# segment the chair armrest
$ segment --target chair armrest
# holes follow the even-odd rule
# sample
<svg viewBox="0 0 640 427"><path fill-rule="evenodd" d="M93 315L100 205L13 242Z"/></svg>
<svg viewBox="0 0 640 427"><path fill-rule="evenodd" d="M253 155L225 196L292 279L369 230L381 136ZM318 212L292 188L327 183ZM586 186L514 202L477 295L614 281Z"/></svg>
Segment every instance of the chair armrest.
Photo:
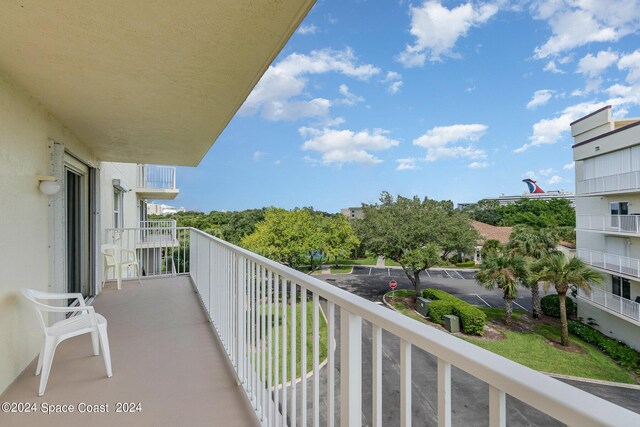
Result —
<svg viewBox="0 0 640 427"><path fill-rule="evenodd" d="M135 250L124 249L120 249L122 254L126 254L126 258L122 256L122 261L127 262L136 261L137 263L137 255Z"/></svg>
<svg viewBox="0 0 640 427"><path fill-rule="evenodd" d="M85 306L84 298L81 293L52 293L32 290L34 297L38 299L49 300L72 299L78 300L80 306Z"/></svg>
<svg viewBox="0 0 640 427"><path fill-rule="evenodd" d="M94 313L95 315L95 310L93 306L87 306L63 307L59 307L46 305L41 303L37 303L41 310L49 312L71 313L85 311L89 313Z"/></svg>

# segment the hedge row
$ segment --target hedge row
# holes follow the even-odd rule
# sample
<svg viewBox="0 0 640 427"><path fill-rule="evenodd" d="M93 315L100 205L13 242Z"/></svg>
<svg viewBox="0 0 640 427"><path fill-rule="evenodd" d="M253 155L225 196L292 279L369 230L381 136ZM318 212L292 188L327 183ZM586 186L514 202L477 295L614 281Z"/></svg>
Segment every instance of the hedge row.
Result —
<svg viewBox="0 0 640 427"><path fill-rule="evenodd" d="M546 296L541 299L541 308L544 314L551 317L560 318L560 307L559 296L556 294L551 294ZM575 313L576 308L576 304L571 298L567 296L565 306L566 304L566 309L568 317L569 316Z"/></svg>
<svg viewBox="0 0 640 427"><path fill-rule="evenodd" d="M486 315L479 309L458 298L438 289L427 288L422 291L422 297L433 300L429 306L429 315L432 321L436 323L443 324L445 315L454 315L459 316L463 332L468 334L481 335L483 334L486 321Z"/></svg>
<svg viewBox="0 0 640 427"><path fill-rule="evenodd" d="M607 336L589 326L576 321L569 321L568 328L570 332L585 341L596 346L611 358L619 362L622 367L640 372L640 353L621 342Z"/></svg>

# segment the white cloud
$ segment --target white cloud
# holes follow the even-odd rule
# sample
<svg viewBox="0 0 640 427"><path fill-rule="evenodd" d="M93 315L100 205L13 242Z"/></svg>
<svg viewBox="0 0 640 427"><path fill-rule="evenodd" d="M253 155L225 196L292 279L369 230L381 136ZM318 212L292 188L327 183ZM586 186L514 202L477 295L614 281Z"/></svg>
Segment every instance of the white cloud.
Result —
<svg viewBox="0 0 640 427"><path fill-rule="evenodd" d="M314 127L320 128L324 128L335 127L345 123L347 121L342 117L329 117L327 116L312 125Z"/></svg>
<svg viewBox="0 0 640 427"><path fill-rule="evenodd" d="M404 51L398 55L397 60L406 67L422 66L426 60L433 61L440 61L443 56L454 56L452 51L458 39L465 36L471 27L477 27L487 22L499 10L496 4L486 3L475 6L470 2L463 4L451 9L446 8L437 1L430 0L417 7L411 7L411 25L410 32L416 39L414 45L407 45Z"/></svg>
<svg viewBox="0 0 640 427"><path fill-rule="evenodd" d="M562 69L557 68L556 64L554 60L550 60L545 66L543 69L544 71L548 71L553 73L556 74L564 74L564 71L560 70Z"/></svg>
<svg viewBox="0 0 640 427"><path fill-rule="evenodd" d="M370 64L359 64L355 55L351 49L347 48L341 51L327 49L311 51L308 55L293 53L269 68L246 100L241 109L241 114L248 115L260 114L268 120L294 120L305 117L322 117L328 114L332 103L328 99L320 98L308 99L309 97L305 92L308 83L307 76L335 72L353 78L365 81L381 72L378 68Z"/></svg>
<svg viewBox="0 0 640 427"><path fill-rule="evenodd" d="M562 177L561 177L557 175L554 175L548 179L547 182L549 184L555 184L559 183L563 181Z"/></svg>
<svg viewBox="0 0 640 427"><path fill-rule="evenodd" d="M635 83L640 81L640 49L632 53L621 57L617 65L620 70L628 70L628 74L625 80L629 83Z"/></svg>
<svg viewBox="0 0 640 427"><path fill-rule="evenodd" d="M253 155L253 157L254 161L258 161L267 154L267 153L260 151L255 151Z"/></svg>
<svg viewBox="0 0 640 427"><path fill-rule="evenodd" d="M344 97L336 101L338 103L343 105L352 106L365 101L365 98L351 93L347 85L342 83L339 87L339 93Z"/></svg>
<svg viewBox="0 0 640 427"><path fill-rule="evenodd" d="M387 90L392 94L397 93L403 85L402 76L398 73L394 71L388 71L386 77L380 82L389 84Z"/></svg>
<svg viewBox="0 0 640 427"><path fill-rule="evenodd" d="M556 171L552 168L549 168L545 169L541 169L537 172L542 176L548 176L555 172Z"/></svg>
<svg viewBox="0 0 640 427"><path fill-rule="evenodd" d="M398 145L399 141L387 137L388 131L380 129L375 129L371 132L365 129L359 132L355 132L350 130L322 129L304 127L299 129L300 134L305 138L309 138L302 144L302 149L306 151L313 151L321 153L321 162L325 164L361 163L366 164L375 164L383 161L376 157L369 151L381 151L386 150Z"/></svg>
<svg viewBox="0 0 640 427"><path fill-rule="evenodd" d="M616 62L618 58L618 54L610 51L599 51L596 55L588 54L579 60L577 72L584 74L591 78L594 78L598 76L607 68Z"/></svg>
<svg viewBox="0 0 640 427"><path fill-rule="evenodd" d="M539 59L547 58L592 42L611 42L619 40L620 38L637 30L640 19L640 0L577 1L545 0L533 2L532 5L535 18L547 21L550 27L552 34L544 44L536 48L534 56Z"/></svg>
<svg viewBox="0 0 640 427"><path fill-rule="evenodd" d="M547 89L537 90L534 94L531 100L527 103L526 108L529 109L534 109L540 106L544 105L552 98L554 91Z"/></svg>
<svg viewBox="0 0 640 427"><path fill-rule="evenodd" d="M523 175L525 177L533 180L537 180L537 176L536 176L535 172L534 172L530 170L530 171L525 172Z"/></svg>
<svg viewBox="0 0 640 427"><path fill-rule="evenodd" d="M575 120L598 109L607 104L604 103L581 103L565 108L558 117L547 119L543 119L533 125L533 133L529 138L529 142L514 150L514 152L519 153L523 152L532 147L542 145L554 144L561 138L562 134L570 129L570 123Z"/></svg>
<svg viewBox="0 0 640 427"><path fill-rule="evenodd" d="M303 35L311 34L315 34L318 32L318 28L316 25L312 24L304 24L300 26L296 32Z"/></svg>
<svg viewBox="0 0 640 427"><path fill-rule="evenodd" d="M571 162L569 163L568 163L563 166L563 170L574 170L575 166L575 162Z"/></svg>
<svg viewBox="0 0 640 427"><path fill-rule="evenodd" d="M401 158L403 159L398 159L395 161L399 164L398 165L395 169L399 171L408 170L420 169L420 167L416 165L416 162L420 159L414 158Z"/></svg>
<svg viewBox="0 0 640 427"><path fill-rule="evenodd" d="M458 124L449 126L434 127L425 134L413 140L413 144L427 149L427 153L425 159L428 161L434 161L441 158L451 158L464 157L474 159L485 158L486 154L484 150L475 148L472 143L477 141L483 136L487 129L487 125L477 124ZM464 142L468 143L464 145L459 144Z"/></svg>
<svg viewBox="0 0 640 427"><path fill-rule="evenodd" d="M489 166L489 163L485 162L473 162L469 164L469 168L474 169L485 168Z"/></svg>

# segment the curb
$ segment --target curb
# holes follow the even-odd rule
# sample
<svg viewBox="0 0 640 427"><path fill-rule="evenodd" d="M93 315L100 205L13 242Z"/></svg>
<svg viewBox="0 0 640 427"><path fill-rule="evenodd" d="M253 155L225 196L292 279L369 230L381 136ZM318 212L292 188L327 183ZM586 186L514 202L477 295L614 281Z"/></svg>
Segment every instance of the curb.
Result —
<svg viewBox="0 0 640 427"><path fill-rule="evenodd" d="M625 388L629 389L640 390L640 385L636 385L632 384L615 382L610 381L578 377L561 374L551 373L542 371L538 371L544 374L557 379L564 379L576 381L593 384L609 386L614 387Z"/></svg>

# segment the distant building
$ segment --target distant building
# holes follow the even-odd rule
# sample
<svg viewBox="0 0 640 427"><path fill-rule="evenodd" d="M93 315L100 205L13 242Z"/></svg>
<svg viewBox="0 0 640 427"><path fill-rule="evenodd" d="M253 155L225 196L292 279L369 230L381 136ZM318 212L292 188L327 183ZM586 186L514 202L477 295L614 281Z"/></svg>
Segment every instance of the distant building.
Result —
<svg viewBox="0 0 640 427"><path fill-rule="evenodd" d="M571 206L575 208L575 195L571 192L563 190L544 191L533 179L524 179L523 182L525 182L529 189L529 193L524 193L520 195L502 195L495 197L487 197L482 200L497 200L501 206L513 204L522 199L543 200L565 199L569 200ZM460 203L457 205L458 209L463 209L474 203Z"/></svg>
<svg viewBox="0 0 640 427"><path fill-rule="evenodd" d="M149 203L147 206L147 215L167 215L174 214L178 212L185 212L185 207L176 208L172 206L162 204L158 204Z"/></svg>
<svg viewBox="0 0 640 427"><path fill-rule="evenodd" d="M512 231L512 227L495 226L477 221L472 221L473 228L477 231L481 238L476 244L473 261L477 263L482 261L481 253L484 243L488 240L497 240L505 246L508 242Z"/></svg>
<svg viewBox="0 0 640 427"><path fill-rule="evenodd" d="M350 219L363 219L364 217L364 212L362 207L348 207L350 208L345 208L341 209L341 214Z"/></svg>

